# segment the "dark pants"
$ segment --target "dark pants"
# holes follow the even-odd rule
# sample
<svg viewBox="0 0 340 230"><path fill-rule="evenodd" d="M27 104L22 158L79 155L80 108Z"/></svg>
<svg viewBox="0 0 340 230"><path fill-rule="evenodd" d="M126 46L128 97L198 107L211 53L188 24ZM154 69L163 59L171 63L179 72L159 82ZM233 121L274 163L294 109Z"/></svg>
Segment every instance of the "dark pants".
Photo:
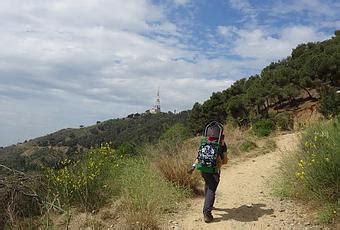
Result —
<svg viewBox="0 0 340 230"><path fill-rule="evenodd" d="M219 183L220 178L220 174L218 173L212 173L214 174L208 173L202 173L202 176L205 182L205 186L204 190L205 200L204 202L203 213L209 213L212 211L215 199L215 194L217 187Z"/></svg>

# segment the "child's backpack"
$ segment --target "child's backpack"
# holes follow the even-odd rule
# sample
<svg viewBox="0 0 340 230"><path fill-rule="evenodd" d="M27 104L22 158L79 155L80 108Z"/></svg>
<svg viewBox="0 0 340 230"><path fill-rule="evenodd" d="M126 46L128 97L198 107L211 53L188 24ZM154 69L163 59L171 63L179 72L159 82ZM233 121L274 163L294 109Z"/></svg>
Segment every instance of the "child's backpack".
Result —
<svg viewBox="0 0 340 230"><path fill-rule="evenodd" d="M216 121L211 121L205 128L204 135L201 141L201 142L200 146L198 150L198 154L197 158L198 162L196 166L196 169L202 172L209 173L214 173L218 172L217 165L217 159L219 155L222 157L222 148L221 139L223 132L223 128L222 124Z"/></svg>

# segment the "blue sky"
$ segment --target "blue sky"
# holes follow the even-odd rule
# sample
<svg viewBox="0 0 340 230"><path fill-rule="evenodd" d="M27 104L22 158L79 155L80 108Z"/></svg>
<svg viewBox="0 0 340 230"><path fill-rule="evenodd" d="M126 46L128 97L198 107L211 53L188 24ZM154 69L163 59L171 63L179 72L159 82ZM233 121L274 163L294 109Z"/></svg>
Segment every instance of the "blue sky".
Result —
<svg viewBox="0 0 340 230"><path fill-rule="evenodd" d="M212 92L225 89L237 79L259 73L261 69L273 61L277 61L290 55L292 48L301 43L312 41L320 41L331 38L335 30L340 28L340 2L327 0L273 1L225 0L44 0L1 0L0 5L0 146L14 143L49 133L62 128L93 124L97 121L126 116L131 113L142 112L154 105L157 88L161 88L161 105L163 111L183 110L190 109L195 101L202 102L208 98Z"/></svg>

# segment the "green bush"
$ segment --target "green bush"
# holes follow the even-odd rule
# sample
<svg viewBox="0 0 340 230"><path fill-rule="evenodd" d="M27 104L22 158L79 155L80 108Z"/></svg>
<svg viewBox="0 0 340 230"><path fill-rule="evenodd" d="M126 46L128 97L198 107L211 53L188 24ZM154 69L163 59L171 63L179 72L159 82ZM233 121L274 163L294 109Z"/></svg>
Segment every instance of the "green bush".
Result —
<svg viewBox="0 0 340 230"><path fill-rule="evenodd" d="M340 125L339 121L334 120L329 122L320 123L308 128L302 136L300 146L297 152L292 156L286 159L282 166L282 177L281 181L283 186L279 189L282 195L292 196L317 202L324 207L333 207L332 211L333 215L329 215L329 208L327 208L327 212L322 211L322 220L327 222L331 220L339 209L339 202L340 194L339 190L340 184ZM325 210L325 208L320 209Z"/></svg>
<svg viewBox="0 0 340 230"><path fill-rule="evenodd" d="M130 143L123 143L123 144L119 146L117 150L117 154L124 156L134 156L138 155L135 145Z"/></svg>
<svg viewBox="0 0 340 230"><path fill-rule="evenodd" d="M293 128L293 122L292 118L290 114L286 112L281 113L277 114L274 118L275 123L278 128L282 130L292 130Z"/></svg>
<svg viewBox="0 0 340 230"><path fill-rule="evenodd" d="M270 119L260 119L253 124L252 129L252 130L256 136L261 137L267 136L274 130L275 126L274 122Z"/></svg>
<svg viewBox="0 0 340 230"><path fill-rule="evenodd" d="M160 137L161 141L164 141L170 144L180 144L184 142L184 140L188 139L190 137L190 133L188 129L183 124L179 123L176 124L165 131Z"/></svg>
<svg viewBox="0 0 340 230"><path fill-rule="evenodd" d="M336 116L340 111L340 105L339 107L340 101L338 100L340 100L336 92L336 89L332 87L322 88L320 95L320 104L319 111L327 118Z"/></svg>

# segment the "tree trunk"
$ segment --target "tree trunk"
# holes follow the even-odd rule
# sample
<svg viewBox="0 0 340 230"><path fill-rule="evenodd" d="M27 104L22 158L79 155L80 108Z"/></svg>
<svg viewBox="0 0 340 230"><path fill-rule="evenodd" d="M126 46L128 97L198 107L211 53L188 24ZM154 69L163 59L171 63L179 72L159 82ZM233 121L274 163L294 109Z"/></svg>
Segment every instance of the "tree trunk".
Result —
<svg viewBox="0 0 340 230"><path fill-rule="evenodd" d="M306 92L308 92L306 93L310 96L307 98L314 99L315 99L311 94L307 88L302 86L298 84L297 83L298 86Z"/></svg>

